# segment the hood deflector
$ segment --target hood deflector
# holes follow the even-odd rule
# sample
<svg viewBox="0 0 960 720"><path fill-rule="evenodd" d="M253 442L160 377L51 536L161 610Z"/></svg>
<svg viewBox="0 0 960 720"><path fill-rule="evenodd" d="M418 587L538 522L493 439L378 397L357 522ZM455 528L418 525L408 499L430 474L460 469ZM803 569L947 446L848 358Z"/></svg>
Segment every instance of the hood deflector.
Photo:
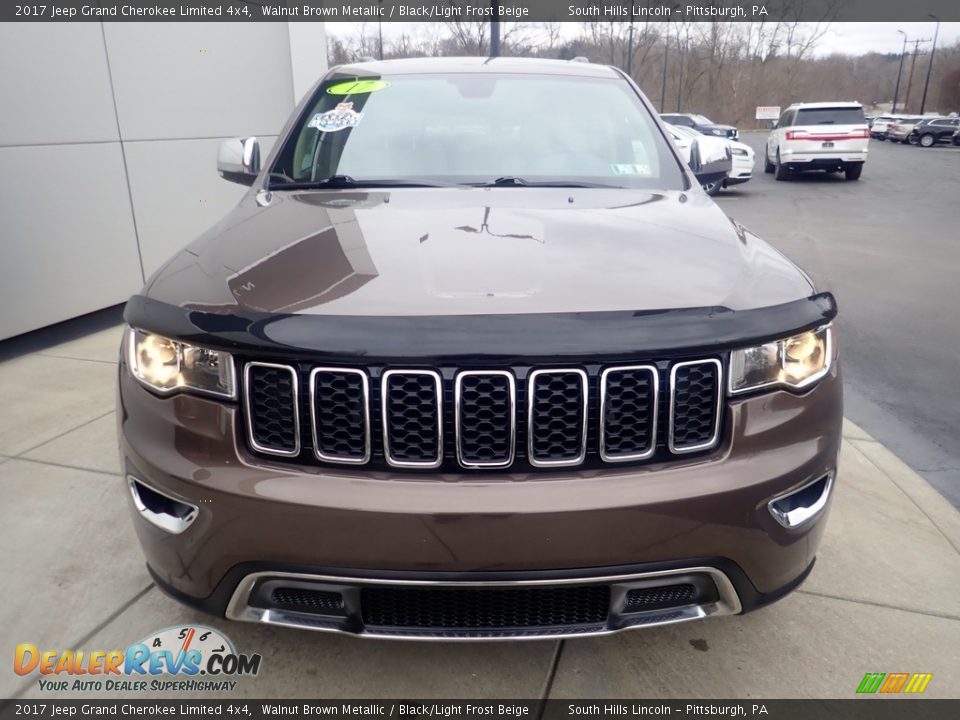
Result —
<svg viewBox="0 0 960 720"><path fill-rule="evenodd" d="M828 292L776 306L735 311L722 307L689 308L670 310L588 312L584 313L374 317L370 316L324 316L262 313L247 311L225 315L178 307L139 295L132 296L125 309L124 318L132 326L196 344L241 354L284 354L307 358L353 361L362 356L368 364L380 361L435 362L456 358L460 364L480 364L522 357L528 363L540 358L643 358L690 352L718 352L777 338L828 323L837 315L837 300Z"/></svg>

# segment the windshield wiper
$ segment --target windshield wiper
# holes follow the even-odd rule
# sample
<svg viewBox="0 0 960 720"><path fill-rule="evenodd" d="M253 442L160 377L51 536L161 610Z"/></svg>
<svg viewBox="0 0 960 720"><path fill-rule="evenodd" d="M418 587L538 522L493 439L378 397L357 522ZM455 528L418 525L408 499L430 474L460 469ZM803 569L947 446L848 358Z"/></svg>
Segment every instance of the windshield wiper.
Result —
<svg viewBox="0 0 960 720"><path fill-rule="evenodd" d="M427 181L420 181L396 179L356 179L348 175L343 174L312 181L304 181L284 182L270 185L272 190L342 189L369 188L433 187L452 187L452 185Z"/></svg>
<svg viewBox="0 0 960 720"><path fill-rule="evenodd" d="M566 188L597 188L622 189L624 186L592 182L567 180L530 181L518 176L504 176L488 182L476 183L466 183L475 187L543 187Z"/></svg>

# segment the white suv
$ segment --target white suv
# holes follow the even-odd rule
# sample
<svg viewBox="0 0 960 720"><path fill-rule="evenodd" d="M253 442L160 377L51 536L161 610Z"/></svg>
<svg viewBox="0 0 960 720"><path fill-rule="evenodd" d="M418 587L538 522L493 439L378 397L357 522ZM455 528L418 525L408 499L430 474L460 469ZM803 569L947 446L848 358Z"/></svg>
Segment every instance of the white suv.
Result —
<svg viewBox="0 0 960 720"><path fill-rule="evenodd" d="M801 170L825 170L829 172L843 171L849 181L860 178L867 156L870 133L861 104L853 102L820 102L816 103L799 103L789 106L782 114L767 140L764 168L766 173L774 173L777 180L788 180L792 173Z"/></svg>

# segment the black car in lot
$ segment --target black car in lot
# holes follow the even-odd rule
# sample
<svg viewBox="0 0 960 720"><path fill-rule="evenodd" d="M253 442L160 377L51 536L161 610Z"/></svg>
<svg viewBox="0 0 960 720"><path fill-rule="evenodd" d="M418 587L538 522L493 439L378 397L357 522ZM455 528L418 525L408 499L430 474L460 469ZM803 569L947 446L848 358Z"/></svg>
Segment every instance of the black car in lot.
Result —
<svg viewBox="0 0 960 720"><path fill-rule="evenodd" d="M691 128L703 134L737 140L739 135L738 129L733 126L713 123L709 118L699 114L677 113L667 113L659 115L664 122L677 126L681 126Z"/></svg>
<svg viewBox="0 0 960 720"><path fill-rule="evenodd" d="M954 117L947 118L934 118L922 120L914 126L908 137L908 141L912 144L918 144L923 147L931 147L939 143L949 143L954 140L957 132L960 127L960 118Z"/></svg>

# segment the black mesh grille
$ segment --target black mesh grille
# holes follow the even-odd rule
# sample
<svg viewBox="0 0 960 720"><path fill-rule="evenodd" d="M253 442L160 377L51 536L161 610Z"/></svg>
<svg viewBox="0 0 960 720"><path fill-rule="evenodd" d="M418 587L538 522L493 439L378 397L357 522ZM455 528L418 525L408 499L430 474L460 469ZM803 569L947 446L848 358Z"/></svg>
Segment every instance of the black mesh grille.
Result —
<svg viewBox="0 0 960 720"><path fill-rule="evenodd" d="M681 452L707 451L715 446L719 427L717 412L723 382L718 360L704 360L693 363L647 360L650 370L587 364L582 371L505 365L506 376L491 368L475 375L455 366L442 366L429 373L391 367L315 368L305 361L274 367L241 358L246 365L247 381L243 396L248 442L254 451L270 453L302 464L354 463L379 469L400 466L440 468L444 472L513 466L522 470L551 465L579 465L588 468L602 467L604 461L636 461L667 462ZM458 378L460 383L459 419L455 399ZM299 380L298 408L294 401L295 377ZM513 414L510 410L511 389L515 392ZM315 399L311 408L311 373ZM671 404L671 368L674 384Z"/></svg>
<svg viewBox="0 0 960 720"><path fill-rule="evenodd" d="M319 454L331 459L363 461L368 453L367 398L365 390L365 377L357 373L333 370L316 370L313 377L315 432L316 449Z"/></svg>
<svg viewBox="0 0 960 720"><path fill-rule="evenodd" d="M654 431L656 407L654 402L656 370L650 368L609 370L605 375L603 414L603 435L604 455L609 458L626 457L644 454L653 450L655 444Z"/></svg>
<svg viewBox="0 0 960 720"><path fill-rule="evenodd" d="M576 461L584 451L584 406L585 402L583 376L575 371L538 373L532 380L529 401L531 405L530 447L533 459L542 462L553 462Z"/></svg>
<svg viewBox="0 0 960 720"><path fill-rule="evenodd" d="M630 590L627 594L624 608L624 612L632 612L684 605L693 602L697 594L694 584L684 583L678 584Z"/></svg>
<svg viewBox="0 0 960 720"><path fill-rule="evenodd" d="M466 463L485 464L508 464L513 452L511 432L513 424L510 377L500 374L464 375L460 377L459 415L459 427L458 440L461 460Z"/></svg>
<svg viewBox="0 0 960 720"><path fill-rule="evenodd" d="M291 453L295 451L298 445L297 420L298 409L296 405L294 387L295 377L291 369L256 365L250 365L248 371L251 435L254 441L262 448Z"/></svg>
<svg viewBox="0 0 960 720"><path fill-rule="evenodd" d="M610 594L609 586L590 585L567 587L492 587L488 588L412 587L364 587L361 592L362 618L367 626L462 629L546 627L570 625L604 624L607 618Z"/></svg>
<svg viewBox="0 0 960 720"><path fill-rule="evenodd" d="M410 462L427 464L437 462L440 458L440 430L442 419L438 411L437 379L431 374L392 373L386 378L384 392L385 419L387 427L387 441L389 445L389 458L395 461Z"/></svg>
<svg viewBox="0 0 960 720"><path fill-rule="evenodd" d="M719 368L715 362L705 362L676 367L673 394L673 407L672 444L675 449L683 449L709 443L714 439L717 419L717 397L719 390Z"/></svg>
<svg viewBox="0 0 960 720"><path fill-rule="evenodd" d="M278 608L306 612L314 612L321 613L333 611L340 611L343 607L343 598L339 592L323 591L302 588L284 587L278 587L273 590L270 597L271 605Z"/></svg>

